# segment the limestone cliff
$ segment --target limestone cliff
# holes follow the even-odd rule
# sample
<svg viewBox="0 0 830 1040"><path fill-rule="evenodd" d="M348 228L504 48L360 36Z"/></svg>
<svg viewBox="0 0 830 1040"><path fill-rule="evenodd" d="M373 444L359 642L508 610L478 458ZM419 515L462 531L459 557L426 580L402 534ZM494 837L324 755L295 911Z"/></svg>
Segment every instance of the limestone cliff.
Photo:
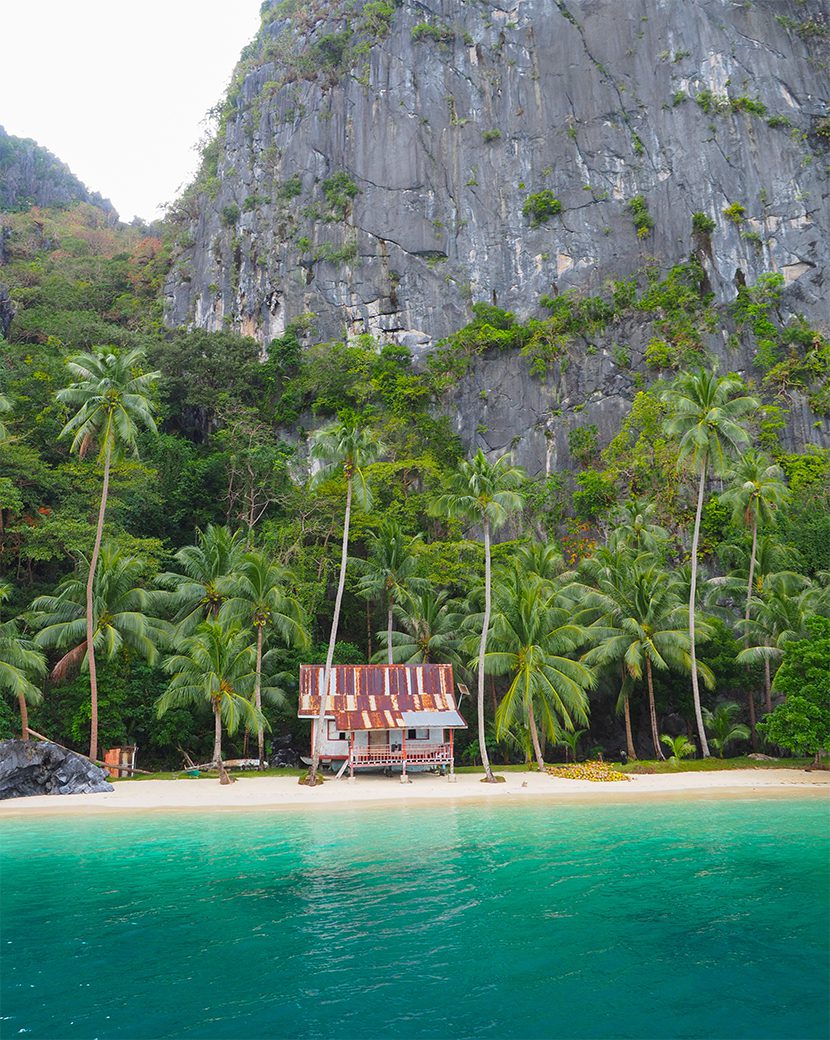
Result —
<svg viewBox="0 0 830 1040"><path fill-rule="evenodd" d="M0 211L24 211L32 206L47 207L61 207L77 202L89 202L104 210L112 220L118 218L112 204L97 193L90 191L72 172L68 167L49 151L32 140L9 135L0 125ZM2 263L2 251L0 247L0 263Z"/></svg>
<svg viewBox="0 0 830 1040"><path fill-rule="evenodd" d="M295 318L313 313L319 339L364 333L425 350L469 320L473 302L495 303L524 317L538 312L540 296L599 291L607 279L628 279L650 266L665 270L695 253L716 304L729 304L739 286L775 271L786 284L779 317L798 312L820 325L828 319L826 272L830 240L827 10L821 0L778 0L766 4L725 0L481 0L283 0L263 6L263 27L240 62L201 173L175 209L180 250L166 286L166 317L171 325L237 329L266 345ZM599 336L570 380L559 371L534 382L521 358L490 358L473 368L459 394L479 403L457 409L459 430L493 450L522 443L525 461L538 467L551 450L547 415L586 402L610 429L632 392L632 374L644 352L643 331L630 325ZM482 398L503 398L505 420L482 415ZM624 331L629 365L614 364L614 343ZM728 366L752 368L752 353L738 349ZM725 336L712 335L706 346L726 357ZM807 438L821 437L806 414Z"/></svg>

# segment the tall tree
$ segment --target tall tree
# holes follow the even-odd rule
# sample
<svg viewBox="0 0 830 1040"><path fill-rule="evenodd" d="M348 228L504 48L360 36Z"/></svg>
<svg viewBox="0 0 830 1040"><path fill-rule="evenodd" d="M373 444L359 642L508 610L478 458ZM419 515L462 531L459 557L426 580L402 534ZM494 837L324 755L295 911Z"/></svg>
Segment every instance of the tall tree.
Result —
<svg viewBox="0 0 830 1040"><path fill-rule="evenodd" d="M166 638L167 626L152 614L152 596L140 585L147 568L146 560L125 554L104 542L94 577L92 611L88 611L87 593L89 564L82 558L76 571L63 580L54 594L38 597L32 603L29 616L32 625L38 629L35 641L40 648L65 650L49 675L54 683L65 679L91 660L90 645L97 654L110 661L125 646L152 663L156 660L158 644ZM92 640L90 644L88 617L92 619Z"/></svg>
<svg viewBox="0 0 830 1040"><path fill-rule="evenodd" d="M696 654L696 615L699 536L707 474L722 476L728 472L728 459L749 444L749 436L744 425L748 416L760 407L758 399L741 393L745 389L742 380L735 375L719 376L714 372L702 369L681 373L664 393L663 400L668 413L664 423L667 434L678 438L678 466L687 466L691 472L699 473L698 491L691 551L691 578L689 600L689 628L692 688L697 729L703 758L710 755L702 714Z"/></svg>
<svg viewBox="0 0 830 1040"><path fill-rule="evenodd" d="M71 448L83 457L93 445L97 445L99 461L103 461L103 482L93 551L90 559L86 591L86 621L91 700L90 758L96 759L98 750L98 694L94 639L93 595L95 576L102 540L112 461L124 452L137 453L137 436L142 428L155 432L150 395L160 372L139 372L146 355L139 348L121 354L112 348L100 348L92 353L76 355L66 360L69 371L78 380L56 394L60 403L78 409L64 427L61 436L72 437Z"/></svg>
<svg viewBox="0 0 830 1040"><path fill-rule="evenodd" d="M178 652L165 659L164 668L172 676L165 693L157 700L157 714L160 718L170 707L208 702L214 717L214 746L213 761L222 784L230 783L222 758L223 726L232 735L242 722L255 727L261 725L262 717L250 699L254 688L256 652L248 633L235 626L212 620L201 623L193 635L179 637ZM279 697L279 692L268 686L262 693Z"/></svg>
<svg viewBox="0 0 830 1040"><path fill-rule="evenodd" d="M520 511L523 506L523 496L518 490L526 478L524 470L513 465L509 455L504 455L491 464L480 448L471 460L463 460L450 479L448 492L437 499L433 508L434 513L473 523L480 523L483 529L485 556L485 573L484 578L485 604L479 645L477 702L479 743L486 782L496 782L490 763L485 741L485 658L492 606L491 557L491 538L493 533L503 526L510 514Z"/></svg>
<svg viewBox="0 0 830 1040"><path fill-rule="evenodd" d="M721 497L720 502L732 508L734 524L748 526L751 531L751 542L745 602L744 621L748 625L753 592L758 543L759 525L769 525L776 511L787 499L787 490L782 469L758 451L750 450L743 454L737 462L730 487ZM753 750L757 751L755 696L751 684L747 690L750 724L750 733Z"/></svg>
<svg viewBox="0 0 830 1040"><path fill-rule="evenodd" d="M324 729L332 667L347 567L350 520L353 502L364 510L370 509L372 500L369 484L363 469L382 455L384 448L372 431L359 426L353 421L341 420L315 432L311 440L311 458L319 467L313 479L316 484L342 475L345 481L346 493L340 569L324 672L323 687L320 701L312 759L308 774L300 781L312 786L316 784Z"/></svg>
<svg viewBox="0 0 830 1040"><path fill-rule="evenodd" d="M256 710L261 716L262 708L261 694L263 650L266 637L270 631L276 632L286 645L307 648L310 642L306 620L301 604L287 592L287 574L284 568L279 567L260 550L252 550L245 555L230 584L231 598L224 603L220 611L220 619L235 619L254 629L256 636L254 702ZM258 753L261 769L265 764L263 724L261 718L257 726Z"/></svg>
<svg viewBox="0 0 830 1040"><path fill-rule="evenodd" d="M653 686L653 670L665 671L671 669L687 671L692 667L691 636L684 624L687 618L679 595L679 580L648 556L604 550L582 565L592 584L581 586L584 606L598 608L599 613L593 633L596 644L582 658L589 665L622 665L630 679L638 681L646 679L652 740L656 758L663 759ZM709 686L715 681L706 665L696 661L696 666ZM702 623L698 634L707 638L710 631ZM627 696L624 687L621 696Z"/></svg>
<svg viewBox="0 0 830 1040"><path fill-rule="evenodd" d="M544 773L545 765L540 730L546 741L558 743L564 731L573 732L576 724L588 725L587 690L597 684L593 670L570 656L585 642L585 629L572 623L571 610L555 605L555 592L544 583L517 570L507 575L500 574L496 589L494 615L490 642L493 648L485 656L485 669L492 674L510 675L510 684L496 711L496 734L498 739L519 718L527 723L539 771Z"/></svg>
<svg viewBox="0 0 830 1040"><path fill-rule="evenodd" d="M155 581L166 591L159 595L159 601L171 615L180 635L190 635L202 621L215 620L225 602L231 594L242 563L245 551L244 539L240 531L231 531L228 527L209 524L204 532L197 530L197 544L181 547L173 557L179 570L159 574Z"/></svg>
<svg viewBox="0 0 830 1040"><path fill-rule="evenodd" d="M393 644L392 639L394 608L411 594L428 592L428 583L416 575L417 561L412 549L423 539L420 533L414 537L407 536L398 522L392 519L384 519L377 533L371 533L368 538L369 559L362 565L363 573L358 585L358 591L368 599L382 599L386 612L386 633L387 663L393 664Z"/></svg>

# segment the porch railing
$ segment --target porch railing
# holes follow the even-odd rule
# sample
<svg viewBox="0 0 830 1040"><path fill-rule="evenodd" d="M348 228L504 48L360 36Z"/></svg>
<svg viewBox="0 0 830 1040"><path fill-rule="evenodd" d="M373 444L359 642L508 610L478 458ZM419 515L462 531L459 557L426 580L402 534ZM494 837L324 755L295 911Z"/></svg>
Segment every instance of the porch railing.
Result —
<svg viewBox="0 0 830 1040"><path fill-rule="evenodd" d="M405 757L407 765L436 764L449 764L452 757L452 749L449 743L420 745L407 744ZM393 750L389 747L362 747L353 749L352 755L354 766L382 766L403 764L404 756L403 750Z"/></svg>

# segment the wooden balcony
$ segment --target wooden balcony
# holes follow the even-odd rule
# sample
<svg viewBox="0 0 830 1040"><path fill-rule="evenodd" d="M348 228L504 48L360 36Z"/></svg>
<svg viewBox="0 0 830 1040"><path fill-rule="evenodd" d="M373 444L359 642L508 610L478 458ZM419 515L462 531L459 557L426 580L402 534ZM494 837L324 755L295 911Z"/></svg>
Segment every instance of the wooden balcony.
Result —
<svg viewBox="0 0 830 1040"><path fill-rule="evenodd" d="M388 747L366 747L354 748L351 754L354 766L374 766L378 767L401 766L405 760L407 766L424 765L449 765L452 760L452 747L451 743L433 744L418 744L408 743L405 750Z"/></svg>

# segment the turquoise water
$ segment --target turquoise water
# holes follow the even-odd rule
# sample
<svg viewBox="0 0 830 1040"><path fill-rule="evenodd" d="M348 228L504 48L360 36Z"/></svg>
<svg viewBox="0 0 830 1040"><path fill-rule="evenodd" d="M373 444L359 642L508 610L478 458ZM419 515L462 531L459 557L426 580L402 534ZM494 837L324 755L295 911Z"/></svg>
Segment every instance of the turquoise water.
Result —
<svg viewBox="0 0 830 1040"><path fill-rule="evenodd" d="M447 807L335 812L175 815L3 821L1 855L2 1035L51 1038L270 1037L372 1038L469 1037L692 1037L825 1038L828 1034L830 805L814 800L604 806Z"/></svg>

